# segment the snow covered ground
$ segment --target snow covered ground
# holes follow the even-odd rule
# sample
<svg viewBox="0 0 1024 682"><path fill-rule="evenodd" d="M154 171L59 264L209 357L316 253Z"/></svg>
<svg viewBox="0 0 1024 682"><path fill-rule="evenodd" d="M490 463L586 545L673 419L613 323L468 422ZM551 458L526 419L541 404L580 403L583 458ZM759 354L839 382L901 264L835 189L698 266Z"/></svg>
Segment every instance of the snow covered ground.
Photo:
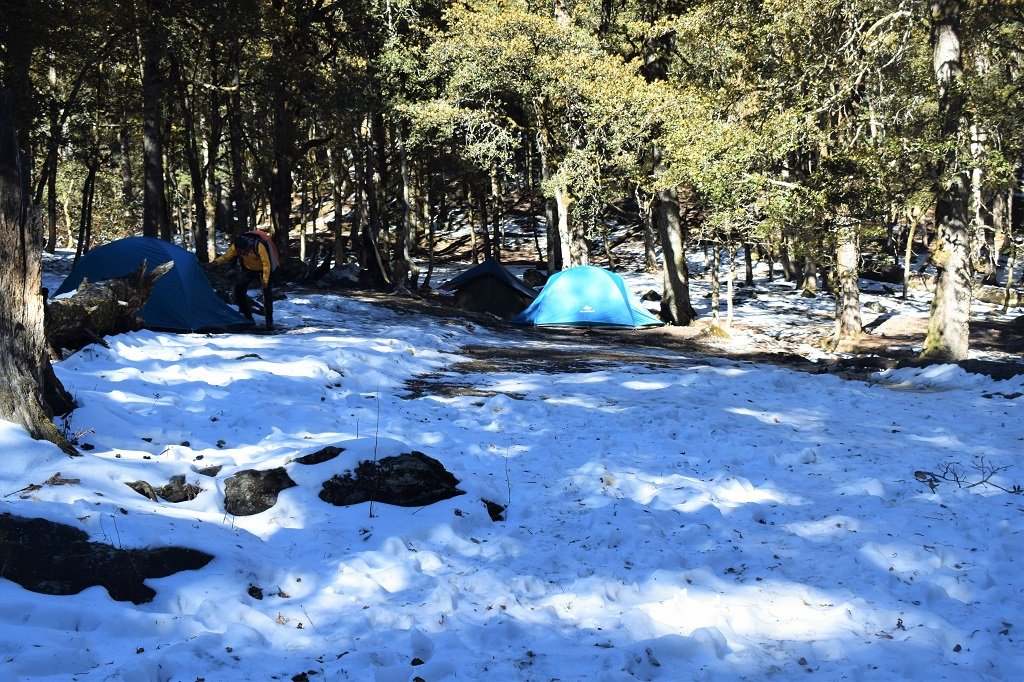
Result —
<svg viewBox="0 0 1024 682"><path fill-rule="evenodd" d="M275 335L178 335L146 331L109 338L111 349L93 345L56 364L57 374L81 405L63 427L88 449L75 460L1 422L3 513L61 521L119 548L184 545L216 556L206 567L147 582L158 593L151 603L116 602L99 586L68 596L41 595L0 579L0 678L15 680L427 680L1024 680L1024 573L1021 568L1024 497L1011 491L1023 481L1024 377L998 382L949 366L886 372L867 382L661 351L661 365L594 362L577 372L513 370L465 375L455 369L467 344L517 349L542 343L464 323L402 314L336 295L292 295L274 308L288 332ZM317 497L321 482L365 459L420 450L452 470L466 495L422 508L329 506ZM268 512L242 517L224 513L224 480L239 470L282 467L296 482ZM780 288L765 285L757 304L736 308L742 319L782 339L811 314ZM143 479L158 486L180 473L205 490L189 503L154 503L124 484ZM329 445L347 448L337 459L310 467L291 461ZM491 521L482 499L508 504L506 521ZM427 374L438 390L412 394L405 382ZM80 482L19 492L58 473ZM440 389L446 381L475 386L466 396ZM216 479L197 471L222 465ZM633 289L658 288L632 277ZM697 282L694 301L706 307Z"/></svg>

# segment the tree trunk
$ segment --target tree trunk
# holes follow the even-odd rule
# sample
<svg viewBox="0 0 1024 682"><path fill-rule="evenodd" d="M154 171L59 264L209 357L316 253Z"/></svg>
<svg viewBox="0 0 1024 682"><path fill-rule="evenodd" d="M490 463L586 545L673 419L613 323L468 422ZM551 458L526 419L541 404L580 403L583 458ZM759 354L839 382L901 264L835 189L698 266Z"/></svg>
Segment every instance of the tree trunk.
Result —
<svg viewBox="0 0 1024 682"><path fill-rule="evenodd" d="M793 235L785 227L782 232L782 237L779 249L779 262L781 267L784 280L788 282L796 282L798 278L799 274L796 264L792 256L794 240Z"/></svg>
<svg viewBox="0 0 1024 682"><path fill-rule="evenodd" d="M712 255L711 262L709 267L711 276L711 301L712 323L716 327L720 326L720 277L721 255L720 245L713 241L711 245L712 251Z"/></svg>
<svg viewBox="0 0 1024 682"><path fill-rule="evenodd" d="M334 251L333 256L335 269L344 265L346 236L343 231L342 216L349 192L350 179L347 170L342 163L342 151L329 147L327 152L334 209L334 220L332 228L332 234L334 242Z"/></svg>
<svg viewBox="0 0 1024 682"><path fill-rule="evenodd" d="M47 179L47 228L46 251L52 254L56 251L57 237L57 191L56 187L58 156L60 144L60 121L57 101L56 82L51 84L51 96L49 104L50 139L48 144Z"/></svg>
<svg viewBox="0 0 1024 682"><path fill-rule="evenodd" d="M223 125L223 119L221 111L220 81L218 44L216 38L211 37L208 54L210 79L213 86L209 90L209 98L207 102L207 119L209 123L204 139L206 187L204 195L206 204L207 228L205 234L196 233L196 255L200 263L208 263L216 253L216 234L218 226L218 209L220 205L222 193L221 183L217 175Z"/></svg>
<svg viewBox="0 0 1024 682"><path fill-rule="evenodd" d="M3 303L0 307L0 418L22 426L32 438L51 441L68 454L77 454L76 450L58 430L52 420L55 411L68 412L75 404L54 374L46 349L45 334L45 302L43 297L41 267L42 237L30 203L30 193L15 130L12 97L6 89L0 89L0 299Z"/></svg>
<svg viewBox="0 0 1024 682"><path fill-rule="evenodd" d="M838 241L836 259L836 322L835 343L857 339L862 331L862 324L858 284L859 274L859 242L857 225L850 220L838 226L837 233Z"/></svg>
<svg viewBox="0 0 1024 682"><path fill-rule="evenodd" d="M687 326L697 317L691 303L688 285L689 277L685 249L687 237L685 227L681 218L677 191L673 189L664 189L658 192L651 206L652 220L661 241L664 261L662 272L663 288L663 297L661 303L661 316L665 322L680 326Z"/></svg>
<svg viewBox="0 0 1024 682"><path fill-rule="evenodd" d="M563 260L563 267L569 268L589 264L589 248L583 230L583 223L574 216L573 207L576 201L570 189L562 183L557 183L554 192L557 209L558 223L557 229L560 245L560 250Z"/></svg>
<svg viewBox="0 0 1024 682"><path fill-rule="evenodd" d="M436 232L439 228L444 233L447 229L450 214L447 193L447 185L443 176L437 177L431 175L428 185L430 197L427 202L432 205L436 202L437 208L429 219L428 225L429 235L429 256L427 270L422 285L424 289L429 289L435 263Z"/></svg>
<svg viewBox="0 0 1024 682"><path fill-rule="evenodd" d="M812 297L816 295L818 291L818 264L812 256L809 254L804 256L803 261L803 267L799 287L802 291L802 295L808 297Z"/></svg>
<svg viewBox="0 0 1024 682"><path fill-rule="evenodd" d="M184 126L184 151L189 172L194 216L193 233L195 244L194 250L198 253L205 250L207 235L207 222L205 184L199 154L194 111L195 99L190 102L177 58L171 60L173 79L176 85Z"/></svg>
<svg viewBox="0 0 1024 682"><path fill-rule="evenodd" d="M1003 314L1007 313L1011 303L1011 296L1013 292L1014 272L1018 254L1018 246L1015 236L1014 227L1011 220L1007 228L1006 238L1009 243L1009 251L1007 255L1006 272L1006 277L1002 310ZM1009 207L1011 211L1014 200L1012 191L1010 192Z"/></svg>
<svg viewBox="0 0 1024 682"><path fill-rule="evenodd" d="M119 147L118 160L120 172L121 188L121 196L124 206L124 215L127 223L131 225L138 225L139 221L136 179L135 170L131 156L131 135L128 123L126 121L127 116L122 112L118 125Z"/></svg>
<svg viewBox="0 0 1024 682"><path fill-rule="evenodd" d="M76 250L73 264L77 265L80 258L89 250L91 238L92 212L95 193L95 182L99 163L93 156L88 163L88 171L86 179L83 185L79 227Z"/></svg>
<svg viewBox="0 0 1024 682"><path fill-rule="evenodd" d="M725 325L727 329L732 327L734 316L735 288L736 272L736 262L738 254L738 246L734 241L730 240L728 247L729 260L727 274L727 309Z"/></svg>
<svg viewBox="0 0 1024 682"><path fill-rule="evenodd" d="M381 253L381 248L378 242L382 227L379 199L382 181L382 174L378 167L379 160L375 140L376 136L374 128L378 123L383 124L378 115L372 114L367 119L368 130L363 140L364 146L363 184L365 195L366 218L362 225L359 251L361 268L368 273L370 283L374 288L383 289L391 285L391 278Z"/></svg>
<svg viewBox="0 0 1024 682"><path fill-rule="evenodd" d="M164 34L159 13L164 0L149 0L146 4L147 17L143 37L143 67L142 71L143 105L143 165L144 171L143 236L169 238L170 228L165 195L163 157L163 131L161 105L163 86L160 64L164 49Z"/></svg>
<svg viewBox="0 0 1024 682"><path fill-rule="evenodd" d="M746 287L752 287L754 286L753 249L753 244L749 241L743 243L744 258L745 274L744 283Z"/></svg>
<svg viewBox="0 0 1024 682"><path fill-rule="evenodd" d="M396 151L398 155L399 171L401 186L401 216L398 222L396 233L395 253L393 267L395 290L399 293L409 293L409 277L415 266L410 255L410 244L414 230L413 204L410 170L402 131L397 125L393 132L395 136Z"/></svg>
<svg viewBox="0 0 1024 682"><path fill-rule="evenodd" d="M904 254L903 277L901 298L905 301L908 297L912 267L913 251L913 242L918 220L909 221Z"/></svg>
<svg viewBox="0 0 1024 682"><path fill-rule="evenodd" d="M240 39L237 34L232 34L229 49L229 63L231 71L231 88L228 105L228 129L230 150L231 184L229 195L230 221L229 231L231 235L241 234L249 229L249 205L250 200L245 183L245 172L243 126L241 104L241 52Z"/></svg>
<svg viewBox="0 0 1024 682"><path fill-rule="evenodd" d="M544 211L546 227L546 269L549 276L561 270L563 263L563 258L569 256L561 251L561 243L558 230L558 207L554 197L544 197ZM542 184L547 184L551 178L551 161L549 157L549 150L550 144L548 132L543 127L538 131L537 144L541 168Z"/></svg>
<svg viewBox="0 0 1024 682"><path fill-rule="evenodd" d="M273 90L273 158L270 182L271 221L273 228L273 238L282 259L287 258L289 235L292 226L291 215L293 190L294 186L293 171L297 154L297 133L294 111L294 102L283 83L279 82Z"/></svg>
<svg viewBox="0 0 1024 682"><path fill-rule="evenodd" d="M648 273L657 272L659 268L656 248L658 238L652 215L653 199L647 199L638 187L634 192L639 210L640 224L644 247L644 271Z"/></svg>
<svg viewBox="0 0 1024 682"><path fill-rule="evenodd" d="M490 195L492 207L491 214L491 220L492 232L489 256L494 259L500 261L501 259L502 241L503 234L501 226L501 222L503 217L503 203L498 175L496 170L492 169L490 173Z"/></svg>
<svg viewBox="0 0 1024 682"><path fill-rule="evenodd" d="M960 38L960 14L963 6L961 0L931 0L931 35L934 71L939 91L939 113L942 139L950 145L941 162L937 176L935 222L937 234L931 260L937 271L936 285L922 357L946 361L959 361L967 358L969 347L969 322L971 298L971 281L970 234L967 216L970 180L966 171L958 166L958 151L953 144L962 128L965 99Z"/></svg>

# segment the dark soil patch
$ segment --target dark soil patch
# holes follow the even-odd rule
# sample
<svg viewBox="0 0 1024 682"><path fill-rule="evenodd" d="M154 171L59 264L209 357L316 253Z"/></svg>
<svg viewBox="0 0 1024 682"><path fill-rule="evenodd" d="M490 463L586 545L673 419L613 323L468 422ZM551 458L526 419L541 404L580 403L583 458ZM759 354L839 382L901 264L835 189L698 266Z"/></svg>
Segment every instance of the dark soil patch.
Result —
<svg viewBox="0 0 1024 682"><path fill-rule="evenodd" d="M508 372L535 372L558 373L595 371L604 367L630 364L658 368L714 363L749 363L770 364L813 373L830 373L844 378L864 380L879 370L931 364L919 359L915 349L923 343L928 321L919 318L892 316L870 325L861 339L830 360L813 360L793 352L791 347L765 338L741 348L715 335L703 319L690 326L635 330L604 329L594 330L518 327L496 317L454 308L444 297L432 296L417 298L362 292L357 297L400 313L432 316L443 324L463 326L470 329L476 325L499 333L514 334L520 342L515 347L469 346L459 351L471 359L451 367L448 372L419 377L408 384L410 400L428 393L450 396L469 395L488 397L495 393L457 380L460 375ZM986 374L998 380L1024 373L1024 325L1024 316L1011 321L977 320L971 322L971 348L1008 359L964 361L958 364L970 372ZM828 321L816 320L809 324L809 337L814 333L810 328L827 329Z"/></svg>

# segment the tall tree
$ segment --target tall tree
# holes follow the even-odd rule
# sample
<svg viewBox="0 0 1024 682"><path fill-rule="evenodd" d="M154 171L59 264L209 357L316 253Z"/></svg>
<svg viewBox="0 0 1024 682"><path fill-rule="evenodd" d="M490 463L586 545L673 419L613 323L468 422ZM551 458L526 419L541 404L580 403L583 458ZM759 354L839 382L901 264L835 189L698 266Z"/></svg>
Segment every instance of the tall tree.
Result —
<svg viewBox="0 0 1024 682"><path fill-rule="evenodd" d="M143 9L145 15L141 22L143 113L143 174L144 184L143 207L143 235L170 240L171 234L165 187L164 153L162 101L165 81L161 62L164 56L166 39L165 32L164 0L146 0Z"/></svg>
<svg viewBox="0 0 1024 682"><path fill-rule="evenodd" d="M968 209L970 178L966 165L959 159L963 152L961 140L965 127L964 119L966 98L961 40L962 0L930 0L929 7L931 19L931 42L935 80L938 88L939 122L945 149L937 167L935 221L937 236L931 260L937 272L936 284L922 356L929 358L953 361L966 359L969 348L969 320L972 295L972 271Z"/></svg>
<svg viewBox="0 0 1024 682"><path fill-rule="evenodd" d="M38 211L32 206L23 156L19 149L11 91L0 85L0 418L22 425L33 438L49 440L69 454L76 454L75 449L53 424L54 409L51 402L64 412L69 411L73 403L54 374L47 351L44 332L44 297L41 280L42 234Z"/></svg>

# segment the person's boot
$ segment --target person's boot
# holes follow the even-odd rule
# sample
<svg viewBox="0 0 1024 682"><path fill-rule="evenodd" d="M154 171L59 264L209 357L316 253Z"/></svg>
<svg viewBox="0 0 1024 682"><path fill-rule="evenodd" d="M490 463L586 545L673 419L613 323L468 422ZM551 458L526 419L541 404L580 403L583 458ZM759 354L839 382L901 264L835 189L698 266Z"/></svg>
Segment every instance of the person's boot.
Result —
<svg viewBox="0 0 1024 682"><path fill-rule="evenodd" d="M274 331L273 316L273 302L272 293L268 287L263 290L263 297L264 311L266 330L269 331Z"/></svg>

